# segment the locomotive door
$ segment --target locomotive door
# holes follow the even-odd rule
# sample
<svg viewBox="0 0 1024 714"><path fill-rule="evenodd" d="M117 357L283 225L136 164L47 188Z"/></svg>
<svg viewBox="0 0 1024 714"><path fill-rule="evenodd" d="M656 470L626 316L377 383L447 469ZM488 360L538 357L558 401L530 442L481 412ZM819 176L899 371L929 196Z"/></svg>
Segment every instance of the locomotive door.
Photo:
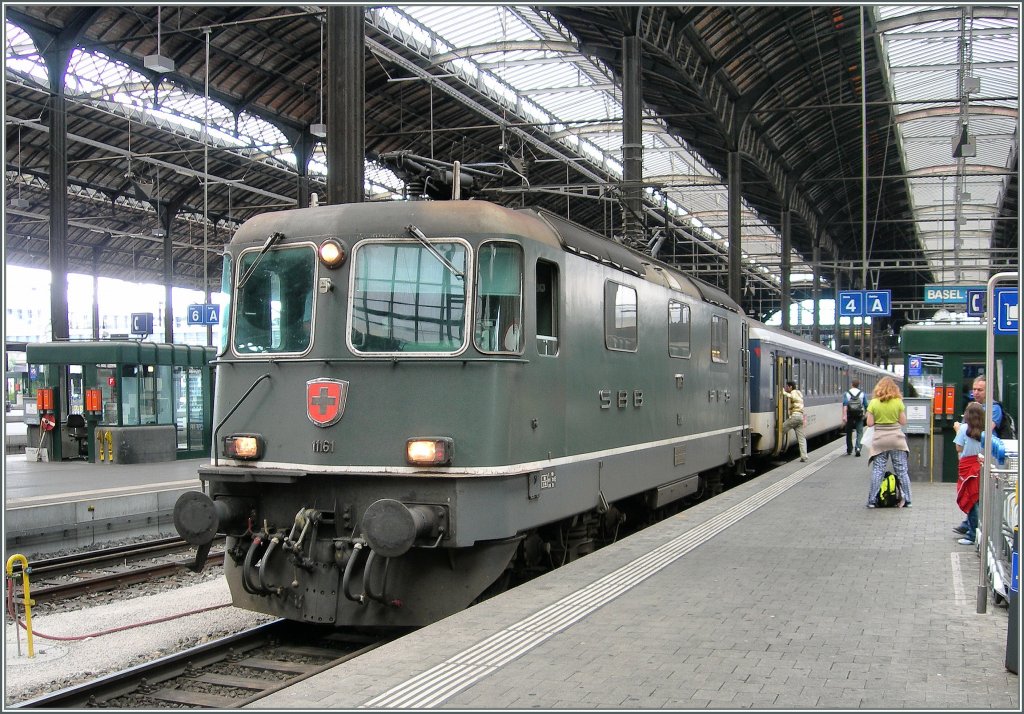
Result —
<svg viewBox="0 0 1024 714"><path fill-rule="evenodd" d="M776 418L775 425L775 447L771 456L776 456L783 452L788 446L788 433L783 433L782 425L789 416L788 401L780 396L786 381L793 378L793 360L792 356L786 356L773 353L774 361L773 378L771 387L773 396L776 400L775 413Z"/></svg>

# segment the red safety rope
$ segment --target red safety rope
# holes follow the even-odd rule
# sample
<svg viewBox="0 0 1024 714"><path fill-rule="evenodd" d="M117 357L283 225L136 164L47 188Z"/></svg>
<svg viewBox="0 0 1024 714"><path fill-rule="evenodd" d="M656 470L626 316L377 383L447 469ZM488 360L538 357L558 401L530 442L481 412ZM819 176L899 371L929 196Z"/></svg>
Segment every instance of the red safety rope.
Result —
<svg viewBox="0 0 1024 714"><path fill-rule="evenodd" d="M58 636L46 635L33 627L33 635L45 639L59 641L79 641L102 636L138 627L164 622L194 614L198 614L231 606L230 602L227 604L215 605L159 618L83 635L75 636ZM8 613L22 629L28 630L26 626L16 615L14 604L14 586L13 579L8 578Z"/></svg>

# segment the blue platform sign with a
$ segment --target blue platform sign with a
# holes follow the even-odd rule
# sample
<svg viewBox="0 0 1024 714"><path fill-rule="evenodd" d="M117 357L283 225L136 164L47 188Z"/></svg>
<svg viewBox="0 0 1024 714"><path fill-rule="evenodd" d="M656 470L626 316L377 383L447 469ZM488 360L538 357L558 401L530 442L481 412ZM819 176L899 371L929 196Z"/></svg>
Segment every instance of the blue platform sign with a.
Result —
<svg viewBox="0 0 1024 714"><path fill-rule="evenodd" d="M865 291L864 305L865 307L865 315L871 317L883 317L891 315L891 290L875 290L873 291Z"/></svg>
<svg viewBox="0 0 1024 714"><path fill-rule="evenodd" d="M219 324L220 318L220 305L216 304L193 304L188 307L187 323L191 325L214 325Z"/></svg>
<svg viewBox="0 0 1024 714"><path fill-rule="evenodd" d="M838 314L842 317L857 317L864 316L864 291L839 291L839 297Z"/></svg>
<svg viewBox="0 0 1024 714"><path fill-rule="evenodd" d="M984 317L986 308L986 290L969 289L967 292L966 315L976 317Z"/></svg>
<svg viewBox="0 0 1024 714"><path fill-rule="evenodd" d="M922 358L918 355L910 355L908 359L908 376L922 376L923 371Z"/></svg>
<svg viewBox="0 0 1024 714"><path fill-rule="evenodd" d="M133 334L148 335L153 333L153 324L154 318L153 313L131 313L131 331Z"/></svg>
<svg viewBox="0 0 1024 714"><path fill-rule="evenodd" d="M1019 296L1017 288L998 288L994 288L994 311L993 330L995 334L1012 335L1018 334Z"/></svg>

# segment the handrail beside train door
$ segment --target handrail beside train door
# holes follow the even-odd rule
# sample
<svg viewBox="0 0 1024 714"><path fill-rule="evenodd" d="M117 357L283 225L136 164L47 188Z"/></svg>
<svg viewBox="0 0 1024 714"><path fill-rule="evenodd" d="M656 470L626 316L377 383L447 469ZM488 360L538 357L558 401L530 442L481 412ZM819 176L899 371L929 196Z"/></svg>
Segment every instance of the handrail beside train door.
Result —
<svg viewBox="0 0 1024 714"><path fill-rule="evenodd" d="M786 380L792 372L792 357L780 356L776 354L774 362L775 378L773 387L777 393L772 397L776 399L775 447L771 456L778 456L785 448L789 436L783 432L782 425L789 416L788 401L778 397Z"/></svg>

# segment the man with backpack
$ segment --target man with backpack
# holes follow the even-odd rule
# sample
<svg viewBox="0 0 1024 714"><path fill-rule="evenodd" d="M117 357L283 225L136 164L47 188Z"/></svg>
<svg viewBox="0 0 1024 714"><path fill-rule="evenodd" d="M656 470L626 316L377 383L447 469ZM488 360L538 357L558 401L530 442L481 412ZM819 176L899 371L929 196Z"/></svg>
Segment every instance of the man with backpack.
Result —
<svg viewBox="0 0 1024 714"><path fill-rule="evenodd" d="M843 414L842 419L845 429L847 455L854 453L854 445L852 437L853 432L856 431L856 457L861 456L861 448L867 402L865 394L859 387L860 381L854 378L851 383L852 387L843 394Z"/></svg>
<svg viewBox="0 0 1024 714"><path fill-rule="evenodd" d="M974 401L978 402L990 413L992 421L992 432L1001 438L1010 438L1003 436L1003 432L1004 422L1011 421L1004 418L1004 412L1001 403L991 399L991 409L989 409L987 395L987 381L983 374L975 379L972 386L972 392ZM957 430L957 424L954 424L954 430Z"/></svg>

